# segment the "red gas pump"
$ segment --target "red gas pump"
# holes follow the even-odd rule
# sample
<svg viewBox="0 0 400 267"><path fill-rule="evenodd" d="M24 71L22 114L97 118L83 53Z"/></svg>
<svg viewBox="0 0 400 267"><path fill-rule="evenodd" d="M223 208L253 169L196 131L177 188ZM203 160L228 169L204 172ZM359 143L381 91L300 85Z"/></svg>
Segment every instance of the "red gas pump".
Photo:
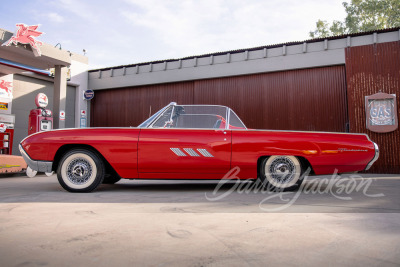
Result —
<svg viewBox="0 0 400 267"><path fill-rule="evenodd" d="M36 96L35 101L37 108L30 111L29 117L28 130L28 135L38 132L43 131L48 131L52 129L53 127L53 119L51 110L45 109L46 106L47 108L48 103L48 99L46 95L42 93L40 93Z"/></svg>

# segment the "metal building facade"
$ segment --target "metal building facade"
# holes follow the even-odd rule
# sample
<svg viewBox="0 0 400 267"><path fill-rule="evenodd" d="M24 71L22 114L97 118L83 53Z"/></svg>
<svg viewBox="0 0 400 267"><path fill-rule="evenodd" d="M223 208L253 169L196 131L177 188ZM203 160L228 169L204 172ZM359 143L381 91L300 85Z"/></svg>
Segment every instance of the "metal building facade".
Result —
<svg viewBox="0 0 400 267"><path fill-rule="evenodd" d="M173 100L181 104L213 104L230 106L238 114L249 128L261 129L303 130L345 132L347 120L347 107L344 66L335 66L331 67L251 75L168 84L97 91L92 103L91 127L108 126L136 126L146 119L152 111L153 113Z"/></svg>
<svg viewBox="0 0 400 267"><path fill-rule="evenodd" d="M96 95L91 104L91 126L136 126L157 110L172 101L184 104L219 104L229 106L235 110L249 128L291 130L348 132L367 133L381 148L380 158L370 171L377 173L400 173L400 164L399 131L383 134L373 133L365 128L365 96L381 92L397 95L397 105L399 106L400 91L399 87L400 67L400 28L364 33L298 42L197 56L174 60L161 61L113 67L89 71L89 88L96 90Z"/></svg>
<svg viewBox="0 0 400 267"><path fill-rule="evenodd" d="M378 133L372 132L366 129L365 101L363 97L380 92L391 94L396 94L397 104L399 108L400 100L400 42L388 42L390 43L377 44L347 48L346 51L346 61L347 91L349 102L348 108L350 127L351 132L363 132L368 134L372 140L378 144L380 149L380 157L371 169L371 172L390 173L400 173L400 132L398 128L395 132L385 133Z"/></svg>

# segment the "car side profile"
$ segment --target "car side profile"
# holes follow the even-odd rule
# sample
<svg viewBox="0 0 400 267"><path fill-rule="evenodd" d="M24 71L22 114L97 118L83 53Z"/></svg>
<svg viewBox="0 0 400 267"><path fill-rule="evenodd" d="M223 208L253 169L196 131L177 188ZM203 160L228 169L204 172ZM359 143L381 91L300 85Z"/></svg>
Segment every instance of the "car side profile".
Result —
<svg viewBox="0 0 400 267"><path fill-rule="evenodd" d="M231 169L238 167L240 171L236 175L238 179L259 179L271 188L279 190L293 190L299 187L303 179L303 174L309 169L311 175L318 175L361 171L369 169L379 156L379 147L364 134L261 130L248 129L232 109L224 106L214 105L181 105L173 102L157 112L137 127L62 129L33 134L22 140L19 146L20 152L31 169L43 172L57 171L58 181L65 190L72 192L91 192L103 183L113 184L121 179L222 179Z"/></svg>

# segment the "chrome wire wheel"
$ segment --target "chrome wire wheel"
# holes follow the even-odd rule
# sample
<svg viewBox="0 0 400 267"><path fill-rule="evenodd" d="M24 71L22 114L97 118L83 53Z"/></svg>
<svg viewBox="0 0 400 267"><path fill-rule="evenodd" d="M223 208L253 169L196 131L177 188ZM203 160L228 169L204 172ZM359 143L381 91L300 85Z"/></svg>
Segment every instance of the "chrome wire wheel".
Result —
<svg viewBox="0 0 400 267"><path fill-rule="evenodd" d="M265 160L263 168L264 172L263 174L265 179L267 183L278 189L286 189L296 185L299 181L301 176L301 168L300 161L294 156L272 156Z"/></svg>
<svg viewBox="0 0 400 267"><path fill-rule="evenodd" d="M87 183L93 177L94 171L93 173L93 168L95 168L91 159L89 161L87 158L83 157L78 157L69 162L67 166L66 167L66 174L68 178L69 181L75 185L82 185Z"/></svg>
<svg viewBox="0 0 400 267"><path fill-rule="evenodd" d="M88 192L92 191L97 188L98 185L101 184L104 178L104 165L98 156L93 152L88 150L79 149L70 151L64 155L60 162L57 172L57 176L60 183L66 191L75 192Z"/></svg>

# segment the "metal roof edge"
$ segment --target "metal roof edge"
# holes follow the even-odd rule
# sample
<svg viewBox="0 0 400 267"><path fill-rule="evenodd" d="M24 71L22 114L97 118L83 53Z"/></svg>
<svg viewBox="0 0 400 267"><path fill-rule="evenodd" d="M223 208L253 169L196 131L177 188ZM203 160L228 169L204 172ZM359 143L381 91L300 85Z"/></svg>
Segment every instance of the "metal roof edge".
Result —
<svg viewBox="0 0 400 267"><path fill-rule="evenodd" d="M174 59L159 60L153 61L145 62L123 65L88 70L88 72L107 71L107 70L134 67L138 66L168 62L198 58L223 55L228 53L233 54L238 53L242 53L246 51L251 51L260 50L265 48L268 49L286 46L299 45L299 44L320 42L326 40L332 40L343 39L349 37L354 37L367 35L375 33L384 33L388 32L399 31L400 27L396 27L392 28L388 28L363 32L352 33L340 35L325 37L309 39L302 41L297 41L275 44L248 48L233 50L219 52L190 56Z"/></svg>

